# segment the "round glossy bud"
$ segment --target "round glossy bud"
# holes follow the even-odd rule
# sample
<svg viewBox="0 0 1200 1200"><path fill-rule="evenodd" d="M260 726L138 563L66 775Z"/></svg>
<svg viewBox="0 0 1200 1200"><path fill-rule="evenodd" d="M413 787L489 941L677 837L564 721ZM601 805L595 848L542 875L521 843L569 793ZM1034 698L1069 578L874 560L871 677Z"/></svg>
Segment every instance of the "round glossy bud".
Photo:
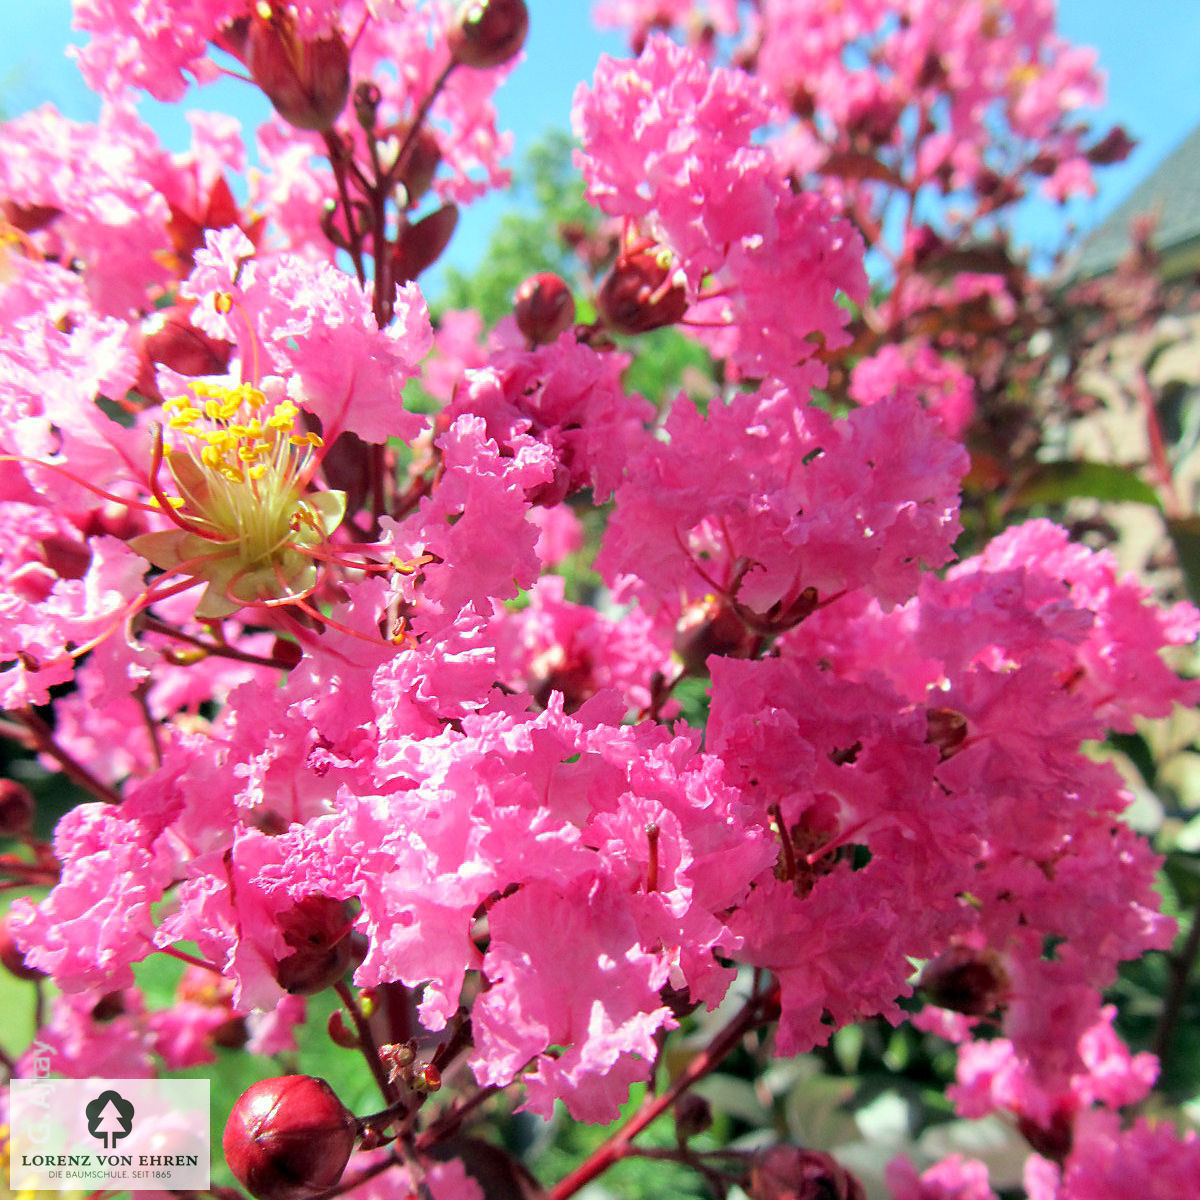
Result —
<svg viewBox="0 0 1200 1200"><path fill-rule="evenodd" d="M685 1092L675 1101L674 1112L677 1137L682 1143L708 1130L713 1124L713 1115L710 1103L703 1097L693 1092Z"/></svg>
<svg viewBox="0 0 1200 1200"><path fill-rule="evenodd" d="M597 299L598 309L605 323L618 333L637 334L677 323L684 315L688 306L684 288L672 279L672 268L651 251L643 251L618 259L601 285Z"/></svg>
<svg viewBox="0 0 1200 1200"><path fill-rule="evenodd" d="M35 981L46 977L44 972L26 964L24 955L15 942L6 919L0 922L0 963L13 975L21 980Z"/></svg>
<svg viewBox="0 0 1200 1200"><path fill-rule="evenodd" d="M548 344L554 341L573 324L575 317L575 303L569 287L559 276L553 273L540 273L525 280L517 289L514 299L514 315L518 328L533 344Z"/></svg>
<svg viewBox="0 0 1200 1200"><path fill-rule="evenodd" d="M350 90L350 62L348 46L336 30L319 38L304 41L298 38L287 15L274 14L269 17L256 17L251 24L245 46L245 62L253 80L262 90L283 119L297 128L319 132L329 130L346 106Z"/></svg>
<svg viewBox="0 0 1200 1200"><path fill-rule="evenodd" d="M285 670L290 670L299 665L303 657L302 649L296 641L286 638L276 636L271 651L271 659Z"/></svg>
<svg viewBox="0 0 1200 1200"><path fill-rule="evenodd" d="M235 1104L224 1129L222 1146L229 1168L256 1200L305 1200L338 1184L357 1139L358 1123L324 1080L304 1075L293 1075L264 1080L245 1091Z"/></svg>
<svg viewBox="0 0 1200 1200"><path fill-rule="evenodd" d="M752 1200L865 1200L865 1193L860 1182L827 1154L790 1145L777 1145L759 1154L752 1166L746 1190Z"/></svg>
<svg viewBox="0 0 1200 1200"><path fill-rule="evenodd" d="M529 20L525 0L463 0L448 33L448 43L452 59L457 63L478 69L493 68L506 63L520 51L527 35Z"/></svg>
<svg viewBox="0 0 1200 1200"><path fill-rule="evenodd" d="M983 1016L1004 1005L1009 989L1009 980L999 956L993 950L957 945L949 948L927 964L921 974L918 985L933 1005L971 1016Z"/></svg>
<svg viewBox="0 0 1200 1200"><path fill-rule="evenodd" d="M417 1068L413 1073L411 1084L414 1091L427 1094L440 1090L442 1083L439 1069L430 1062Z"/></svg>
<svg viewBox="0 0 1200 1200"><path fill-rule="evenodd" d="M1072 1150L1074 1139L1074 1114L1064 1107L1059 1107L1052 1113L1048 1123L1042 1124L1025 1115L1018 1116L1017 1126L1019 1131L1033 1149L1043 1157L1062 1165Z"/></svg>
<svg viewBox="0 0 1200 1200"><path fill-rule="evenodd" d="M927 728L926 741L938 748L943 760L951 757L961 749L968 735L968 724L964 715L952 709L944 707L935 707L927 710L926 715Z"/></svg>
<svg viewBox="0 0 1200 1200"><path fill-rule="evenodd" d="M4 779L0 781L0 837L9 837L22 834L28 831L32 823L36 808L34 798L27 788L14 780Z"/></svg>
<svg viewBox="0 0 1200 1200"><path fill-rule="evenodd" d="M285 991L295 995L311 995L337 983L355 963L359 945L351 936L353 916L346 902L314 894L301 900L290 911L278 918L282 934L292 953L279 960L275 968L275 979Z"/></svg>

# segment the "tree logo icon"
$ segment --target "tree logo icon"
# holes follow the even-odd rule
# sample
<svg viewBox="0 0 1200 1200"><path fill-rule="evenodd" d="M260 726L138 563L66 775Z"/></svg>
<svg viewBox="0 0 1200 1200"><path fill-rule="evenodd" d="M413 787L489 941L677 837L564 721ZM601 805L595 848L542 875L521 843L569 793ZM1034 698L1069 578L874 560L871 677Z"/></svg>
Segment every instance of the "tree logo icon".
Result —
<svg viewBox="0 0 1200 1200"><path fill-rule="evenodd" d="M108 1089L85 1106L89 1134L102 1141L106 1149L111 1150L119 1139L127 1137L131 1130L135 1106L114 1090Z"/></svg>

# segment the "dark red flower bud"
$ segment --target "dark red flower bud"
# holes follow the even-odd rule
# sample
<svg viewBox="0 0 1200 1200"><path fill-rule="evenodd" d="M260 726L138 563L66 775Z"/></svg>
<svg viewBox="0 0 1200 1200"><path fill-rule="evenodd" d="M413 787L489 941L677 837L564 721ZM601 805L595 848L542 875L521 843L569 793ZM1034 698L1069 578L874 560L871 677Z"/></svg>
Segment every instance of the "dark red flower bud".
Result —
<svg viewBox="0 0 1200 1200"><path fill-rule="evenodd" d="M600 315L609 327L620 333L637 334L677 323L687 310L687 296L682 285L674 281L672 267L653 251L641 251L630 255L619 257L602 284L597 299Z"/></svg>
<svg viewBox="0 0 1200 1200"><path fill-rule="evenodd" d="M220 374L226 370L233 351L232 344L210 336L191 322L189 314L191 305L177 305L169 309L155 313L147 324L143 341L144 350L151 362L164 365L181 375L196 376Z"/></svg>
<svg viewBox="0 0 1200 1200"><path fill-rule="evenodd" d="M922 972L918 985L934 1005L971 1016L984 1016L1004 1004L1009 988L1009 980L998 955L990 949L976 949L962 944L951 947L928 963Z"/></svg>
<svg viewBox="0 0 1200 1200"><path fill-rule="evenodd" d="M42 557L48 568L61 579L81 579L86 574L92 559L92 550L85 540L56 534L41 540Z"/></svg>
<svg viewBox="0 0 1200 1200"><path fill-rule="evenodd" d="M285 991L297 995L312 995L339 981L355 961L357 946L351 938L353 916L346 902L317 895L305 898L279 920L284 939L294 952L277 962L275 969L276 980Z"/></svg>
<svg viewBox="0 0 1200 1200"><path fill-rule="evenodd" d="M35 800L27 788L14 780L4 779L0 781L0 837L9 837L25 833L30 828L36 809Z"/></svg>
<svg viewBox="0 0 1200 1200"><path fill-rule="evenodd" d="M929 708L926 713L927 730L926 741L939 749L943 760L952 756L960 750L968 734L968 724L965 716L955 710L945 707Z"/></svg>
<svg viewBox="0 0 1200 1200"><path fill-rule="evenodd" d="M113 991L104 994L91 1010L91 1016L94 1021L104 1023L112 1021L126 1013L127 1005L122 991Z"/></svg>
<svg viewBox="0 0 1200 1200"><path fill-rule="evenodd" d="M418 1092L428 1094L440 1090L442 1083L440 1072L432 1063L427 1063L416 1068L412 1074L411 1087Z"/></svg>
<svg viewBox="0 0 1200 1200"><path fill-rule="evenodd" d="M250 1033L245 1017L233 1015L211 1030L210 1037L213 1044L224 1049L237 1050L243 1048L249 1040Z"/></svg>
<svg viewBox="0 0 1200 1200"><path fill-rule="evenodd" d="M248 1088L235 1104L223 1131L222 1146L229 1168L256 1200L304 1200L338 1184L357 1139L358 1122L323 1079L298 1074L264 1080Z"/></svg>
<svg viewBox="0 0 1200 1200"><path fill-rule="evenodd" d="M1036 154L1029 164L1029 169L1038 176L1047 177L1053 174L1060 165L1061 160L1060 155L1045 147Z"/></svg>
<svg viewBox="0 0 1200 1200"><path fill-rule="evenodd" d="M272 660L285 670L290 670L299 664L303 657L303 651L298 643L288 638L276 637L272 646L271 653Z"/></svg>
<svg viewBox="0 0 1200 1200"><path fill-rule="evenodd" d="M683 1142L708 1130L713 1122L713 1115L710 1103L703 1097L693 1092L685 1092L674 1103L674 1112L677 1138Z"/></svg>
<svg viewBox="0 0 1200 1200"><path fill-rule="evenodd" d="M517 289L514 300L514 316L519 329L533 344L549 344L573 324L575 317L575 303L568 285L555 273L540 273L525 280Z"/></svg>
<svg viewBox="0 0 1200 1200"><path fill-rule="evenodd" d="M52 206L32 204L28 205L19 205L12 201L6 200L0 203L0 210L5 220L17 230L26 233L32 233L44 228L60 215L62 210Z"/></svg>
<svg viewBox="0 0 1200 1200"><path fill-rule="evenodd" d="M368 133L374 133L378 109L382 98L380 90L374 83L368 80L363 80L354 88L353 105L356 119L361 127Z"/></svg>
<svg viewBox="0 0 1200 1200"><path fill-rule="evenodd" d="M865 1200L865 1192L860 1182L827 1154L788 1145L777 1145L758 1155L751 1168L746 1190L752 1200Z"/></svg>
<svg viewBox="0 0 1200 1200"><path fill-rule="evenodd" d="M565 713L574 713L597 692L599 685L596 673L596 664L592 654L585 646L572 644L566 646L556 645L539 655L533 662L529 682L531 694L536 703L543 707L548 706L552 694L556 692L561 695Z"/></svg>
<svg viewBox="0 0 1200 1200"><path fill-rule="evenodd" d="M6 917L0 924L0 962L11 974L20 979L34 981L45 978L45 973L26 964L24 953L18 947L13 937Z"/></svg>
<svg viewBox="0 0 1200 1200"><path fill-rule="evenodd" d="M675 635L675 651L681 659L687 674L702 677L708 674L707 661L712 654L735 658L745 658L749 656L757 639L730 603L713 595L689 605L681 617Z"/></svg>
<svg viewBox="0 0 1200 1200"><path fill-rule="evenodd" d="M1073 1114L1061 1108L1053 1113L1049 1124L1043 1125L1026 1116L1019 1116L1017 1124L1019 1132L1036 1152L1046 1158L1061 1165L1070 1154L1073 1144Z"/></svg>
<svg viewBox="0 0 1200 1200"><path fill-rule="evenodd" d="M456 63L479 69L494 68L507 62L521 50L527 34L529 19L525 0L463 0L448 33L448 43L451 56Z"/></svg>
<svg viewBox="0 0 1200 1200"><path fill-rule="evenodd" d="M318 132L330 129L347 104L350 90L349 50L340 34L335 30L321 37L305 41L298 37L292 19L282 12L271 10L269 16L262 16L265 5L261 4L252 22L245 42L245 62L253 80L263 91L281 117L296 128Z"/></svg>

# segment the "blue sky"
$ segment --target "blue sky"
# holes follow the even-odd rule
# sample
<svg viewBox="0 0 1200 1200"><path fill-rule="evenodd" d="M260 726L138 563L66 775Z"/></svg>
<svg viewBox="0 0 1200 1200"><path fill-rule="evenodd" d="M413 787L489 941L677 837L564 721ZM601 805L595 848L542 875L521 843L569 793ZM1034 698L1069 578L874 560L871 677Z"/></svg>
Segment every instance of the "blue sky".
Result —
<svg viewBox="0 0 1200 1200"><path fill-rule="evenodd" d="M1200 2L1187 0L1059 0L1059 27L1067 39L1096 47L1108 76L1108 99L1095 124L1122 123L1140 143L1127 163L1100 173L1101 194L1074 214L1083 229L1098 223L1200 120L1200 89L1196 85L1196 61L1200 48ZM527 60L502 89L498 98L502 124L516 133L517 154L547 128L568 126L572 93L578 81L590 78L598 53L624 54L624 40L612 34L599 34L590 25L588 0L528 0L532 18ZM48 101L74 119L93 119L99 107L62 51L73 35L70 29L70 0L11 0L5 6L5 37L0 48L0 102L7 117ZM505 209L505 197L494 197L464 212L448 258L468 270L497 215ZM232 111L249 124L262 112L246 86L230 81L194 93L196 106ZM168 146L180 147L188 138L181 111L148 104L143 109ZM1032 209L1023 215L1020 230L1028 238L1042 237L1054 218Z"/></svg>

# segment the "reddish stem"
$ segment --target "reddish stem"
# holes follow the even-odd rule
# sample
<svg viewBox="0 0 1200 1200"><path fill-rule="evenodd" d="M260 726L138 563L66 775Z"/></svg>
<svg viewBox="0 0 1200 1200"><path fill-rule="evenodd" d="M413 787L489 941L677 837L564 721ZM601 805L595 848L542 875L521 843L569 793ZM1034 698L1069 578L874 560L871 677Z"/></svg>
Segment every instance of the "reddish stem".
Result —
<svg viewBox="0 0 1200 1200"><path fill-rule="evenodd" d="M278 669L280 665L276 660L240 650L226 644L207 641L172 627L157 618L143 614L141 627L144 632L153 632L193 646L211 656L217 656L245 663Z"/></svg>
<svg viewBox="0 0 1200 1200"><path fill-rule="evenodd" d="M353 992L344 982L340 981L334 985L337 994L348 1011L355 1026L359 1041L359 1046L378 1085L388 1109L400 1103L399 1093L389 1079L380 1057L379 1052L374 1036Z"/></svg>
<svg viewBox="0 0 1200 1200"><path fill-rule="evenodd" d="M685 1091L714 1070L737 1046L748 1031L763 1020L764 1015L778 1000L778 987L776 983L765 993L756 993L748 999L741 1010L691 1062L676 1080L660 1095L648 1097L628 1121L596 1149L587 1160L558 1183L551 1191L551 1200L566 1200L621 1159L634 1152L631 1146L632 1140L660 1115Z"/></svg>
<svg viewBox="0 0 1200 1200"><path fill-rule="evenodd" d="M190 954L173 946L157 947L162 953L188 964L205 970L217 976L223 976L221 969L206 960Z"/></svg>
<svg viewBox="0 0 1200 1200"><path fill-rule="evenodd" d="M28 731L35 749L56 761L67 777L105 803L117 805L122 804L122 797L113 789L99 780L96 776L56 743L51 729L29 708L17 709L14 716Z"/></svg>
<svg viewBox="0 0 1200 1200"><path fill-rule="evenodd" d="M1173 474L1155 404L1153 393L1144 370L1139 368L1134 381L1134 389L1136 397L1143 410L1152 465L1156 480L1162 492L1165 509L1169 517L1178 518L1184 513L1174 483Z"/></svg>
<svg viewBox="0 0 1200 1200"><path fill-rule="evenodd" d="M354 265L357 278L360 285L365 287L366 276L362 252L362 238L355 219L354 210L347 184L345 150L336 133L327 130L323 135L344 215L347 231L347 250Z"/></svg>

